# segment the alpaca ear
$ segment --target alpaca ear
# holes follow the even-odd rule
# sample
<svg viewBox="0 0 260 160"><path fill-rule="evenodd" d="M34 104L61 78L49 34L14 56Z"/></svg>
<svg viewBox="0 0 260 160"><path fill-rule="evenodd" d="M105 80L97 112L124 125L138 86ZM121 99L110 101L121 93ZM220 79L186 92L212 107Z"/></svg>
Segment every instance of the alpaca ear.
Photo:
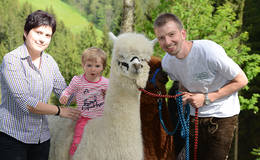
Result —
<svg viewBox="0 0 260 160"><path fill-rule="evenodd" d="M109 36L112 41L113 39L113 43L114 42L119 39L111 32L109 32Z"/></svg>
<svg viewBox="0 0 260 160"><path fill-rule="evenodd" d="M158 39L156 38L151 41L151 42L153 46L158 42Z"/></svg>

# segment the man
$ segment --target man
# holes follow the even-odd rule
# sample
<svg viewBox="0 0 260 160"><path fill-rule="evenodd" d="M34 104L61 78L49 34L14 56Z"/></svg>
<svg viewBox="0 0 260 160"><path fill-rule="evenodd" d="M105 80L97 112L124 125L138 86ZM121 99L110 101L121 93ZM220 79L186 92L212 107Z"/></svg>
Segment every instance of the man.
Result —
<svg viewBox="0 0 260 160"><path fill-rule="evenodd" d="M191 156L192 156L194 137L194 122L195 108L198 108L199 126L198 159L203 160L222 160L227 159L231 145L235 128L237 127L238 115L240 111L240 106L238 96L238 91L248 83L247 77L241 69L232 59L227 56L225 51L221 46L210 40L196 40L190 41L186 40L186 32L183 27L182 23L176 15L170 13L166 13L158 16L154 23L154 31L158 39L160 46L166 53L162 61L162 67L168 74L172 80L180 82L180 90L184 91L183 100L184 104L189 102L191 106L190 140L191 144Z"/></svg>

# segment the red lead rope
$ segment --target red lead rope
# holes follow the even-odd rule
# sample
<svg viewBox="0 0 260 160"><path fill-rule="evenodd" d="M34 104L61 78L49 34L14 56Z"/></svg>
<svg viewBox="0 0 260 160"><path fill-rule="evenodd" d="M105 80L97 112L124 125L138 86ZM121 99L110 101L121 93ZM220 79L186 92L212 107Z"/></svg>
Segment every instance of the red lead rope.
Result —
<svg viewBox="0 0 260 160"><path fill-rule="evenodd" d="M144 92L144 93L154 97L165 98L176 98L185 94L181 93L183 94L169 95L164 95L152 93L148 91L144 90L146 89L139 88L140 91Z"/></svg>
<svg viewBox="0 0 260 160"><path fill-rule="evenodd" d="M194 140L194 160L197 160L197 156L198 144L198 131L199 133L198 128L198 108L195 108L195 132L194 137L195 135Z"/></svg>

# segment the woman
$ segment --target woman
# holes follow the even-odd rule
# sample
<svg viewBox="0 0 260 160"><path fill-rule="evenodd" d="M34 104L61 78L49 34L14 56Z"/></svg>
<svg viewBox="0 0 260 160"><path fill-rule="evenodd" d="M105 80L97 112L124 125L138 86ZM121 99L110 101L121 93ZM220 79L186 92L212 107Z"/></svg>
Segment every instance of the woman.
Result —
<svg viewBox="0 0 260 160"><path fill-rule="evenodd" d="M39 10L30 14L27 18L24 27L24 44L15 49L4 56L0 70L0 74L2 97L2 102L0 106L0 151L1 159L6 160L47 160L48 158L50 142L50 135L46 115L55 115L66 118L77 119L80 113L77 109L61 107L53 105L47 103L52 91L59 97L61 93L66 87L65 81L59 70L58 65L52 57L43 51L49 46L52 37L56 29L56 22L53 16L43 11Z"/></svg>

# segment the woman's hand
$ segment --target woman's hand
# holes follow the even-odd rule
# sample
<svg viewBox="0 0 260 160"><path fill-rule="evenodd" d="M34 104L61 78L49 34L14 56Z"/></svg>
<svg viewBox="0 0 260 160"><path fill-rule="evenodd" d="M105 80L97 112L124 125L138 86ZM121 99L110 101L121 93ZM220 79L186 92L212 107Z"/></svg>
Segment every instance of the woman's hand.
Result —
<svg viewBox="0 0 260 160"><path fill-rule="evenodd" d="M77 120L80 116L81 111L78 109L70 107L60 107L60 117L67 118L69 118L73 120Z"/></svg>

